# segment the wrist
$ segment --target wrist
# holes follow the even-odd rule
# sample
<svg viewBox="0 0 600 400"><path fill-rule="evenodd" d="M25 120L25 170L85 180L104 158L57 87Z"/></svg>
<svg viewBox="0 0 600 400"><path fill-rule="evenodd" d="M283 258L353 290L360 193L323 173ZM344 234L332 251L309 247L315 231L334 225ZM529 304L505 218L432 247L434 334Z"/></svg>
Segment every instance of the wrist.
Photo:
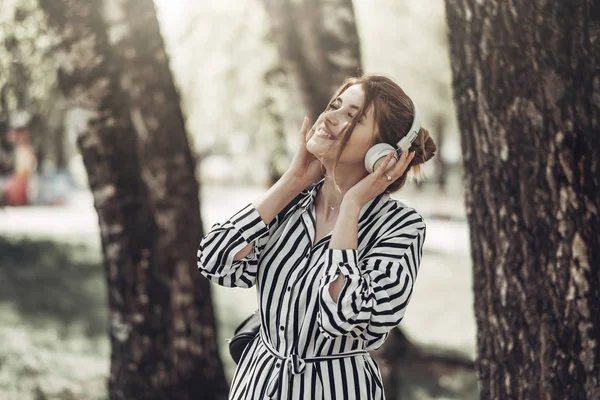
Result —
<svg viewBox="0 0 600 400"><path fill-rule="evenodd" d="M349 214L358 216L363 206L357 200L349 198L344 198L340 206L340 212L345 214Z"/></svg>
<svg viewBox="0 0 600 400"><path fill-rule="evenodd" d="M293 175L287 172L282 175L279 182L283 185L291 190L299 192L303 190L313 182L307 182L303 179L299 177Z"/></svg>

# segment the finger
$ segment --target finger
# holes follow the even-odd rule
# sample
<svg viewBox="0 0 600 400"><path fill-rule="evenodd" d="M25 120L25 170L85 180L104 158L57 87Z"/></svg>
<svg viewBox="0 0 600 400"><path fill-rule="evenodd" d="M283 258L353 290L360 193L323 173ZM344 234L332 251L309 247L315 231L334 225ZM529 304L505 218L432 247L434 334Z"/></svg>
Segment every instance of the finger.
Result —
<svg viewBox="0 0 600 400"><path fill-rule="evenodd" d="M395 152L390 152L384 159L376 170L375 172L382 176L384 175L387 168L389 164L394 157Z"/></svg>
<svg viewBox="0 0 600 400"><path fill-rule="evenodd" d="M412 152L403 152L398 163L394 166L393 171L393 173L398 175L399 176L403 174L410 164L410 163L414 157L414 151Z"/></svg>
<svg viewBox="0 0 600 400"><path fill-rule="evenodd" d="M314 132L311 128L309 131L310 121L308 117L309 116L305 116L300 130L300 144L301 148L305 148L306 147L306 143L310 140L311 137Z"/></svg>
<svg viewBox="0 0 600 400"><path fill-rule="evenodd" d="M309 130L307 135L307 139L306 141L310 140L310 138L314 135L316 131L314 126L312 126Z"/></svg>
<svg viewBox="0 0 600 400"><path fill-rule="evenodd" d="M305 115L303 121L301 128L300 133L301 138L304 139L306 138L306 134L308 130L309 125L309 121L308 116Z"/></svg>
<svg viewBox="0 0 600 400"><path fill-rule="evenodd" d="M390 184L403 174L412 160L414 156L414 151L410 152L404 151L406 152L402 152L398 160L389 171L385 172L384 170L385 177L389 176L391 177Z"/></svg>

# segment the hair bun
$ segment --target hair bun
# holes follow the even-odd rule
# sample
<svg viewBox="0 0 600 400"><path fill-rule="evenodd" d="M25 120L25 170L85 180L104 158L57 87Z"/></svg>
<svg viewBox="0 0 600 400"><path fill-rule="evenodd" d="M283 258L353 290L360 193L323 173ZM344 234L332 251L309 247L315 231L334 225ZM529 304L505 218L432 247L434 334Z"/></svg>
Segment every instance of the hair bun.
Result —
<svg viewBox="0 0 600 400"><path fill-rule="evenodd" d="M411 148L415 153L414 157L411 163L412 166L423 164L434 156L437 150L437 146L431 137L428 130L422 127L421 127L419 131L418 135L413 144Z"/></svg>
<svg viewBox="0 0 600 400"><path fill-rule="evenodd" d="M410 179L417 182L423 182L425 177L421 168L422 165L433 157L437 151L437 147L430 135L428 130L424 128L421 128L410 150L414 152L414 156L410 164Z"/></svg>

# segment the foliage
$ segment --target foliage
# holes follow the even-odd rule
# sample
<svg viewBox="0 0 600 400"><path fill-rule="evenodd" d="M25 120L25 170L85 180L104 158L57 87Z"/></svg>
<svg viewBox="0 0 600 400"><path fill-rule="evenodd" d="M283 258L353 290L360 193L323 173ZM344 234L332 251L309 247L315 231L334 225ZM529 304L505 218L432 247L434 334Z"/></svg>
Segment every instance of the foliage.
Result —
<svg viewBox="0 0 600 400"><path fill-rule="evenodd" d="M266 169L267 162L280 173L289 161L289 144L284 133L297 130L304 112L289 89L287 78L280 67L277 52L270 40L267 19L261 3L256 0L241 0L233 6L214 2L200 3L189 0L180 0L177 9L186 10L184 14L175 15L171 2L157 1L165 37L171 57L171 65L181 89L184 109L188 117L188 128L195 140L195 149L204 155L235 155L241 173L251 165L256 169L256 161Z"/></svg>
<svg viewBox="0 0 600 400"><path fill-rule="evenodd" d="M25 110L33 117L31 123L32 139L38 155L53 162L61 161L62 143L59 137L62 132L64 114L66 109L65 103L57 88L57 76L54 58L54 48L57 42L45 23L43 13L38 9L36 0L4 0L0 17L0 56L0 89L3 95L3 100L0 104L0 119L5 119L14 111Z"/></svg>

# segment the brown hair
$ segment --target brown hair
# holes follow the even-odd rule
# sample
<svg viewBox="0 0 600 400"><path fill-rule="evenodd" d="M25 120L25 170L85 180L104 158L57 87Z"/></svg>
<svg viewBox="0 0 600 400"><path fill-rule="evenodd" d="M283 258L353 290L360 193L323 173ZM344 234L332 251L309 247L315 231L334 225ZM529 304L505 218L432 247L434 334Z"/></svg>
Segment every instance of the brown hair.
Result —
<svg viewBox="0 0 600 400"><path fill-rule="evenodd" d="M365 101L361 108L353 119L341 134L341 144L337 152L334 162L333 177L335 183L335 171L341 155L357 122L364 116L373 104L374 119L378 134L371 145L378 143L387 143L395 147L397 142L408 133L414 118L414 110L412 101L400 87L389 78L379 75L364 75L360 77L347 77L336 92L327 107L328 109L335 99L351 86L361 84L365 94ZM391 193L400 189L405 184L409 171L416 180L422 180L421 165L433 157L437 148L427 129L421 127L417 137L412 144L408 151L414 151L415 155L406 171L387 188L386 192Z"/></svg>

